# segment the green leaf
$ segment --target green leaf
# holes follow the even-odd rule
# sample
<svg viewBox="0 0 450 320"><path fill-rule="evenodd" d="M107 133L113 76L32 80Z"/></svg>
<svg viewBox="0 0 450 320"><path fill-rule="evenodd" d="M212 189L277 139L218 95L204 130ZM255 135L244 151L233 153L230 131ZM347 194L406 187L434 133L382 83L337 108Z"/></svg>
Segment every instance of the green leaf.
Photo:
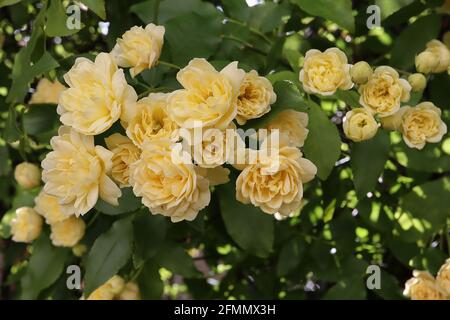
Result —
<svg viewBox="0 0 450 320"><path fill-rule="evenodd" d="M167 230L167 222L166 218L160 215L152 215L148 210L144 209L136 217L133 223L135 244L135 255L138 260L137 263L142 262L154 256L160 248L165 238Z"/></svg>
<svg viewBox="0 0 450 320"><path fill-rule="evenodd" d="M18 128L16 111L14 107L10 106L3 133L3 137L6 141L7 142L13 142L19 140L22 134L21 133L20 129Z"/></svg>
<svg viewBox="0 0 450 320"><path fill-rule="evenodd" d="M125 265L131 256L132 252L133 236L132 217L128 217L116 221L108 231L97 238L90 251L86 261L85 288L85 296L89 296L94 290L103 284L113 276L117 274L121 267Z"/></svg>
<svg viewBox="0 0 450 320"><path fill-rule="evenodd" d="M415 0L375 0L375 4L379 6L381 10L381 15L382 19L384 19L396 12L402 8L412 3Z"/></svg>
<svg viewBox="0 0 450 320"><path fill-rule="evenodd" d="M310 14L314 16L318 16L332 21L336 23L340 26L346 29L352 33L355 31L355 23L354 18L352 14L352 4L351 0L313 0L315 1L307 0L291 0L291 3L298 5L301 9Z"/></svg>
<svg viewBox="0 0 450 320"><path fill-rule="evenodd" d="M448 88L450 88L450 75L447 73L442 73L440 74L435 74L432 79L428 84L429 90L430 90L431 100L434 104L440 108L450 110L450 101Z"/></svg>
<svg viewBox="0 0 450 320"><path fill-rule="evenodd" d="M8 6L13 5L20 2L21 1L23 0L0 0L0 8L3 7L4 7Z"/></svg>
<svg viewBox="0 0 450 320"><path fill-rule="evenodd" d="M375 137L369 140L357 143L353 143L353 147L351 157L351 165L353 173L353 180L356 191L359 198L364 197L369 192L374 192L378 179L384 170L384 167L389 156L390 142L389 134L383 130L379 130Z"/></svg>
<svg viewBox="0 0 450 320"><path fill-rule="evenodd" d="M9 159L9 152L8 148L5 144L0 141L0 176L4 176L8 175L11 170L11 163Z"/></svg>
<svg viewBox="0 0 450 320"><path fill-rule="evenodd" d="M299 265L306 249L307 249L307 245L303 238L297 236L293 238L286 242L282 248L278 259L277 266L277 273L279 277L287 275L295 270Z"/></svg>
<svg viewBox="0 0 450 320"><path fill-rule="evenodd" d="M43 233L33 244L33 251L25 274L22 278L21 283L22 292L21 299L31 300L33 299L37 299L39 294L42 290L47 288L51 285L58 279L62 272L70 251L65 248L53 247L47 235Z"/></svg>
<svg viewBox="0 0 450 320"><path fill-rule="evenodd" d="M234 183L228 183L218 187L220 198L220 206L222 217L224 221L227 232L235 242L249 254L261 257L266 257L271 253L274 240L274 219L271 215L267 215L258 208L251 205L244 205L236 200Z"/></svg>
<svg viewBox="0 0 450 320"><path fill-rule="evenodd" d="M337 284L330 288L323 298L323 299L328 300L362 300L366 298L366 290L365 285L363 281L356 281L353 279L343 279L339 280Z"/></svg>
<svg viewBox="0 0 450 320"><path fill-rule="evenodd" d="M47 11L45 32L48 36L52 37L61 36L68 36L77 33L80 29L69 29L67 26L67 21L68 17L65 10L63 3L59 0L51 0L49 7Z"/></svg>
<svg viewBox="0 0 450 320"><path fill-rule="evenodd" d="M273 2L265 2L261 4L254 6L250 8L250 17L247 21L249 26L259 30L264 33L272 31L279 27L283 22L283 18L290 16L291 9L288 2L275 3Z"/></svg>
<svg viewBox="0 0 450 320"><path fill-rule="evenodd" d="M135 211L142 207L140 198L136 197L133 192L131 188L124 188L120 190L122 191L122 195L119 199L119 205L117 206L112 205L99 198L99 199L95 207L95 209L105 214L110 215L118 215L126 213Z"/></svg>
<svg viewBox="0 0 450 320"><path fill-rule="evenodd" d="M400 285L398 280L392 275L384 270L381 270L381 282L380 289L374 289L373 291L379 296L384 299L389 300L400 300L404 298L402 294L403 289Z"/></svg>
<svg viewBox="0 0 450 320"><path fill-rule="evenodd" d="M440 16L435 14L431 14L426 16L421 17L405 28L402 32L396 39L393 46L390 61L392 65L401 69L408 69L414 65L416 55L425 49L426 43L431 40L437 38L441 24Z"/></svg>
<svg viewBox="0 0 450 320"><path fill-rule="evenodd" d="M34 105L24 114L23 119L23 125L26 133L32 135L36 135L41 134L45 132L51 131L60 125L58 113L57 115L56 110L56 106L52 104L45 104L43 105Z"/></svg>
<svg viewBox="0 0 450 320"><path fill-rule="evenodd" d="M105 20L106 19L105 2L104 0L83 0L82 3L84 4L98 16L103 20Z"/></svg>
<svg viewBox="0 0 450 320"><path fill-rule="evenodd" d="M318 170L317 176L322 180L326 180L333 168L340 155L341 142L339 133L336 127L328 118L324 111L318 105L311 101L309 111L308 110L309 120L308 126L309 132L304 147L305 156L317 166Z"/></svg>
<svg viewBox="0 0 450 320"><path fill-rule="evenodd" d="M450 170L450 162L448 159L449 154L448 147L445 150L446 139L440 143L435 144L431 143L427 144L422 150L413 149L408 147L405 143L403 143L395 148L395 155L400 164L410 169L425 172L433 172L442 173Z"/></svg>
<svg viewBox="0 0 450 320"><path fill-rule="evenodd" d="M152 300L161 299L163 293L164 285L159 274L159 269L156 261L152 260L148 260L145 264L137 280L139 287L142 300Z"/></svg>
<svg viewBox="0 0 450 320"><path fill-rule="evenodd" d="M342 91L344 90L338 90L333 96L337 99L342 101L347 105L353 108L360 108L361 106L359 102L360 95L356 91L350 90Z"/></svg>
<svg viewBox="0 0 450 320"><path fill-rule="evenodd" d="M200 275L195 266L193 260L187 253L180 244L169 242L165 242L161 247L154 259L160 266L165 268L176 274L178 274L184 277L191 278L197 277Z"/></svg>

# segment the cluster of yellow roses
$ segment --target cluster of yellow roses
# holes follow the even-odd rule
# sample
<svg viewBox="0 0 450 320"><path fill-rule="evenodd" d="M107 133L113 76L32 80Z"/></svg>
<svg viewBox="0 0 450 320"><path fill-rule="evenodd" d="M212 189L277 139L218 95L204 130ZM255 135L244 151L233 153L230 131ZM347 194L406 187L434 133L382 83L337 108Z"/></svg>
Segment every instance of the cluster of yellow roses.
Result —
<svg viewBox="0 0 450 320"><path fill-rule="evenodd" d="M300 80L306 92L327 96L332 95L338 90L350 90L356 83L360 95L359 102L362 107L353 109L346 114L343 125L344 132L348 138L356 142L370 139L376 135L379 125L375 117L379 118L384 128L388 130L396 130L400 131L406 144L412 148L422 149L427 142L439 142L447 131L446 125L441 119L441 110L430 102L422 102L413 107L400 105L409 101L411 91L421 91L425 89L427 79L420 73L411 74L407 80L401 78L398 72L394 68L387 66L380 66L374 69L366 62L362 61L350 66L345 54L337 48L331 48L323 52L313 49L306 52L303 68L300 73ZM450 51L445 44L437 40L432 40L427 45L427 49L416 57L416 67L419 72L426 73L435 73L447 71L450 65Z"/></svg>
<svg viewBox="0 0 450 320"><path fill-rule="evenodd" d="M119 275L115 275L106 282L91 293L86 300L140 300L140 293L139 288L136 283L131 281L127 282L121 277ZM83 300L86 298L82 297L81 299Z"/></svg>
<svg viewBox="0 0 450 320"><path fill-rule="evenodd" d="M77 245L84 235L86 227L84 221L73 216L66 215L59 204L57 198L46 193L42 190L35 199L35 204L34 208L28 207L21 207L17 209L11 223L11 232L13 241L20 242L29 243L38 238L42 231L43 221L50 225L51 231L50 237L54 246L73 247ZM32 189L40 186L41 175L40 170L36 165L26 162L24 162L15 167L15 179L20 186L25 189Z"/></svg>
<svg viewBox="0 0 450 320"><path fill-rule="evenodd" d="M414 270L413 277L406 282L405 286L404 295L414 300L450 300L450 257L441 267L435 279L429 272Z"/></svg>
<svg viewBox="0 0 450 320"><path fill-rule="evenodd" d="M177 79L183 88L170 93L152 93L139 99L132 86L127 84L123 70L118 67L129 68L132 77L157 64L163 44L164 27L150 24L144 28L135 26L124 34L110 53L99 53L94 61L79 57L72 68L63 77L69 87L60 93L57 111L63 125L50 143L53 149L42 162L45 196L54 198L64 216L83 215L93 208L99 197L112 205L118 205L122 187L132 187L134 192L153 213L169 216L173 222L195 219L199 211L210 203L210 186L228 182L229 170L221 166L228 162L227 141L220 143L207 135L200 141L202 154L199 159L194 152L195 163L173 162L172 152L183 137L181 130L190 132L200 128L204 130L213 129L223 131L237 128L233 121L242 125L267 113L277 98L270 82L253 70L247 73L233 62L218 72L206 59L196 58L177 73ZM232 164L242 171L236 183L236 196L239 201L260 207L264 212L288 214L299 207L303 194L302 184L312 179L318 170L297 148L302 146L307 136L307 114L288 109L278 115L267 127L271 129L279 129L282 137L276 153L267 154L245 148L245 143L237 133L234 137L240 146L244 145L244 163ZM107 148L94 144L94 136L105 133L118 119L126 134L115 133L104 139ZM251 163L247 161L256 152L258 161Z"/></svg>

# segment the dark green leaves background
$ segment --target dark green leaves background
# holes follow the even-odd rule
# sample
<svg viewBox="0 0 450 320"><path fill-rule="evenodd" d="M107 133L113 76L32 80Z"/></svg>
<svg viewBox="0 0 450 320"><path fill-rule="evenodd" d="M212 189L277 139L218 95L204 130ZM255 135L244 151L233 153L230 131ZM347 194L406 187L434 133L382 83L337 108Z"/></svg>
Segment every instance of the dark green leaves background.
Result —
<svg viewBox="0 0 450 320"><path fill-rule="evenodd" d="M443 1L399 0L352 1L348 0L294 0L266 1L250 8L244 0L130 0L83 0L89 10L81 12L82 30L71 30L66 27L66 7L72 1L0 0L0 234L1 298L18 299L78 299L83 292L67 290L65 268L71 264L81 265L83 275L84 293L88 294L116 273L138 283L144 299L174 298L303 299L401 299L402 287L415 268L435 272L449 255L450 139L446 135L441 143L429 145L421 151L409 149L397 134L380 130L374 139L359 143L349 142L342 133L342 120L346 111L359 106L356 92L339 92L331 97L306 97L298 81L298 75L305 52L310 48L325 49L336 45L346 52L351 63L364 60L375 66L387 64L413 73L414 57L432 38L440 38L449 29L450 16L435 11ZM89 251L79 259L68 249L54 248L46 231L30 246L11 242L8 224L15 209L21 206L31 206L39 190L23 191L13 181L13 167L24 160L39 163L49 150L49 140L60 124L54 105L27 105L30 93L41 76L62 78L78 56L92 57L99 52L111 50L117 38L133 25L164 24L166 32L161 60L183 67L193 57L205 57L219 68L236 59L245 70L255 69L270 79L279 98L269 114L245 125L252 128L262 127L279 112L289 108L308 113L310 132L302 152L319 167L317 178L305 186L303 207L290 218L280 221L256 208L236 202L234 185L237 173L232 167L231 183L214 189L210 206L202 211L195 221L173 224L164 217L151 215L129 189L125 189L118 208L101 201L84 218L89 226L82 242ZM176 70L160 65L129 81L139 94L150 88L177 89ZM447 73L431 76L422 99L431 101L443 109L443 119L449 124L450 79ZM381 290L368 290L365 285L366 269L371 263L382 267ZM367 5L380 5L382 29L367 30ZM103 137L96 137L96 143L103 144Z"/></svg>

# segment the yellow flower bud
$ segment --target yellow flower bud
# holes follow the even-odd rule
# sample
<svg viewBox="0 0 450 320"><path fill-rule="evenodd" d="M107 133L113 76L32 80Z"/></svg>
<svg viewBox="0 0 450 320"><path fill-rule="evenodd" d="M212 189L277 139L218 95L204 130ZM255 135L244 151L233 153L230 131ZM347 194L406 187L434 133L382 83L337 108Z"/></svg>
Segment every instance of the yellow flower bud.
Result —
<svg viewBox="0 0 450 320"><path fill-rule="evenodd" d="M17 208L15 217L11 220L11 228L12 240L16 242L20 242L29 243L38 238L42 230L43 220L41 216L33 209L28 207L22 207L18 209Z"/></svg>
<svg viewBox="0 0 450 320"><path fill-rule="evenodd" d="M73 216L71 217L59 222L55 223L51 225L51 233L50 237L52 241L53 245L57 246L68 247L72 247L76 245L80 241L84 235L86 226L84 222L81 218L77 218Z"/></svg>
<svg viewBox="0 0 450 320"><path fill-rule="evenodd" d="M410 84L412 88L412 91L419 92L424 90L427 84L427 81L424 75L420 73L413 73L415 74L411 74L408 78L408 81Z"/></svg>
<svg viewBox="0 0 450 320"><path fill-rule="evenodd" d="M41 172L38 166L34 164L26 162L24 162L16 166L14 174L16 180L19 185L20 186L25 189L31 189L36 187L40 185L41 177Z"/></svg>
<svg viewBox="0 0 450 320"><path fill-rule="evenodd" d="M77 257L82 257L87 251L87 246L83 244L78 244L73 247L72 248L72 253Z"/></svg>
<svg viewBox="0 0 450 320"><path fill-rule="evenodd" d="M363 84L367 83L367 82L372 75L373 72L372 69L368 63L364 61L361 61L352 66L350 70L350 74L352 78L352 81L357 84Z"/></svg>
<svg viewBox="0 0 450 320"><path fill-rule="evenodd" d="M420 54L416 56L415 61L416 70L419 72L424 73L428 73L432 72L432 70L436 68L439 62L438 61L434 55L434 54L428 51L424 51L420 53Z"/></svg>
<svg viewBox="0 0 450 320"><path fill-rule="evenodd" d="M123 290L120 294L119 296L119 300L140 300L140 295L139 288L136 283L132 282L127 282Z"/></svg>
<svg viewBox="0 0 450 320"><path fill-rule="evenodd" d="M121 276L117 275L116 275L107 281L107 286L108 284L111 288L111 292L115 295L117 295L119 294L124 290L125 284L124 280Z"/></svg>

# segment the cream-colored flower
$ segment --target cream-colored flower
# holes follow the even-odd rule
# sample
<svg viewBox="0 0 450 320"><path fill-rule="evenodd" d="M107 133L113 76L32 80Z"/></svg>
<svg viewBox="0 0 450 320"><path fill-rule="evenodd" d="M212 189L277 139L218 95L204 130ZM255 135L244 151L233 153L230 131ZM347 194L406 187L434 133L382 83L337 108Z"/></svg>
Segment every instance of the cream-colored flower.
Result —
<svg viewBox="0 0 450 320"><path fill-rule="evenodd" d="M64 213L59 203L57 198L49 194L42 190L39 194L35 199L35 210L43 217L44 217L47 224L52 224L64 220L68 218Z"/></svg>
<svg viewBox="0 0 450 320"><path fill-rule="evenodd" d="M430 73L438 66L439 62L439 61L431 51L427 50L425 50L417 55L415 58L415 62L416 70L419 72L426 74Z"/></svg>
<svg viewBox="0 0 450 320"><path fill-rule="evenodd" d="M72 247L76 245L84 236L86 227L85 223L82 219L72 216L64 220L51 224L51 233L50 237L54 246L67 247Z"/></svg>
<svg viewBox="0 0 450 320"><path fill-rule="evenodd" d="M178 138L178 125L168 116L167 109L167 94L159 93L152 93L149 96L138 101L134 107L129 111L127 111L124 120L126 123L126 129L127 135L136 145L141 147L146 139L170 138L174 143Z"/></svg>
<svg viewBox="0 0 450 320"><path fill-rule="evenodd" d="M31 189L36 187L40 185L41 179L41 172L40 168L36 165L32 163L27 162L23 162L15 167L14 175L15 179L20 186L25 189Z"/></svg>
<svg viewBox="0 0 450 320"><path fill-rule="evenodd" d="M299 112L291 109L288 109L281 112L272 120L271 120L267 126L268 131L278 129L281 137L283 135L287 136L289 146L299 147L303 146L308 134L309 130L307 129L308 121L308 114L303 112Z"/></svg>
<svg viewBox="0 0 450 320"><path fill-rule="evenodd" d="M351 66L348 62L347 58L344 52L337 48L330 48L323 52L316 49L312 49L306 52L303 68L300 72L299 79L303 86L304 90L308 93L312 93L324 95L326 96L334 94L339 89L344 90L348 90L352 88L353 84L351 80L350 71Z"/></svg>
<svg viewBox="0 0 450 320"><path fill-rule="evenodd" d="M423 102L413 107L405 106L402 115L402 121L400 129L404 140L407 145L412 148L421 149L425 146L426 142L435 143L441 141L443 135L447 133L447 127L441 118L441 110L438 108L431 102Z"/></svg>
<svg viewBox="0 0 450 320"><path fill-rule="evenodd" d="M439 286L445 291L447 296L450 297L450 258L446 260L446 261L441 267L437 275L436 280Z"/></svg>
<svg viewBox="0 0 450 320"><path fill-rule="evenodd" d="M140 293L139 288L137 284L133 282L127 282L122 292L119 294L118 299L121 300L140 300Z"/></svg>
<svg viewBox="0 0 450 320"><path fill-rule="evenodd" d="M345 118L343 125L344 132L347 137L353 141L357 142L370 139L374 137L377 132L379 126L377 122L369 111L363 108L356 108L346 113Z"/></svg>
<svg viewBox="0 0 450 320"><path fill-rule="evenodd" d="M113 153L100 146L95 146L93 136L87 136L79 133L68 127L61 127L59 130L59 135L52 138L50 142L53 149L42 162L43 171L42 178L45 183L44 190L49 194L57 197L63 211L65 215L75 214L76 216L83 215L95 206L99 196L105 201L113 205L118 205L118 199L121 195L121 191L113 181L107 175L111 170Z"/></svg>
<svg viewBox="0 0 450 320"><path fill-rule="evenodd" d="M161 53L164 39L165 28L151 23L144 28L136 26L125 32L122 37L117 40L117 43L111 52L111 54L118 66L127 68L131 66L130 73L132 77L134 77L141 72L154 66L157 62Z"/></svg>
<svg viewBox="0 0 450 320"><path fill-rule="evenodd" d="M433 54L434 58L437 62L437 64L431 71L434 73L438 73L447 71L450 66L450 51L445 44L438 40L432 40L427 43L426 47L427 47L426 51L430 52Z"/></svg>
<svg viewBox="0 0 450 320"><path fill-rule="evenodd" d="M87 299L88 300L113 300L114 298L114 294L110 285L111 284L106 283L104 284L92 292Z"/></svg>
<svg viewBox="0 0 450 320"><path fill-rule="evenodd" d="M441 288L437 285L433 276L427 272L414 270L413 277L406 282L405 287L403 294L413 300L443 300L444 296Z"/></svg>
<svg viewBox="0 0 450 320"><path fill-rule="evenodd" d="M267 78L258 75L257 71L253 70L248 73L245 76L240 87L239 95L237 101L237 110L236 121L241 125L245 124L248 120L258 118L269 112L271 104L275 103L277 97L270 82Z"/></svg>
<svg viewBox="0 0 450 320"><path fill-rule="evenodd" d="M114 180L119 183L119 187L129 187L129 166L134 162L138 160L140 156L140 149L134 145L132 141L129 138L118 133L116 133L104 139L109 150L113 153L111 174Z"/></svg>
<svg viewBox="0 0 450 320"><path fill-rule="evenodd" d="M61 93L58 106L57 111L61 116L61 121L64 125L71 126L81 133L88 135L94 135L99 134L107 130L121 115L128 108L132 108L137 98L136 93L133 88L127 84L123 71L117 67L108 53L100 53L93 62L85 58L77 58L73 67L64 75L64 79L70 88Z"/></svg>
<svg viewBox="0 0 450 320"><path fill-rule="evenodd" d="M360 86L359 90L360 96L359 103L369 111L382 117L385 117L393 114L399 110L401 102L407 102L410 98L411 85L404 79L400 79L398 72L394 69L388 66L381 66L376 68L372 76L366 84Z"/></svg>
<svg viewBox="0 0 450 320"><path fill-rule="evenodd" d="M402 107L397 112L392 115L386 117L380 118L381 126L382 124L383 129L391 131L400 131L401 129L403 113L406 111L406 108Z"/></svg>
<svg viewBox="0 0 450 320"><path fill-rule="evenodd" d="M114 295L119 295L125 288L125 283L124 279L120 276L118 275L116 275L114 276L108 280L106 284L110 286L111 290L112 291Z"/></svg>
<svg viewBox="0 0 450 320"><path fill-rule="evenodd" d="M57 80L51 81L46 78L42 78L38 83L36 89L31 98L29 102L31 104L58 104L60 94L67 88Z"/></svg>
<svg viewBox="0 0 450 320"><path fill-rule="evenodd" d="M173 120L181 127L191 129L195 127L214 127L220 129L225 129L235 117L237 113L237 99L242 81L246 73L237 67L237 62L232 62L219 72L208 62L204 59L196 58L189 62L188 66L178 72L177 79L184 89L177 90L170 95L168 106L168 112Z"/></svg>
<svg viewBox="0 0 450 320"><path fill-rule="evenodd" d="M230 181L229 176L230 170L221 166L218 166L213 168L209 168L197 167L196 169L197 173L201 175L206 178L209 182L210 187L211 186L215 186L219 185L224 184Z"/></svg>
<svg viewBox="0 0 450 320"><path fill-rule="evenodd" d="M260 207L262 211L271 214L278 212L283 215L288 215L300 207L303 194L303 184L313 179L317 171L316 166L310 161L302 157L302 154L298 148L285 146L277 150L266 150L265 155L260 151L266 149L263 143L260 150L258 159L256 164L248 165L240 174L236 182L236 196L237 200L245 204L251 203L255 206Z"/></svg>
<svg viewBox="0 0 450 320"><path fill-rule="evenodd" d="M149 141L144 142L143 151L140 159L131 165L130 172L130 182L136 195L142 198L143 204L147 206L153 214L160 214L170 217L172 222L176 222L184 220L192 221L197 216L198 212L209 204L210 198L209 181L197 173L194 165L189 163L177 163L172 157L172 149L176 149L174 145L168 138Z"/></svg>
<svg viewBox="0 0 450 320"><path fill-rule="evenodd" d="M15 215L11 222L11 228L12 240L16 242L20 242L29 243L38 238L41 233L42 229L43 221L42 217L33 209L28 207L21 207L16 210Z"/></svg>

